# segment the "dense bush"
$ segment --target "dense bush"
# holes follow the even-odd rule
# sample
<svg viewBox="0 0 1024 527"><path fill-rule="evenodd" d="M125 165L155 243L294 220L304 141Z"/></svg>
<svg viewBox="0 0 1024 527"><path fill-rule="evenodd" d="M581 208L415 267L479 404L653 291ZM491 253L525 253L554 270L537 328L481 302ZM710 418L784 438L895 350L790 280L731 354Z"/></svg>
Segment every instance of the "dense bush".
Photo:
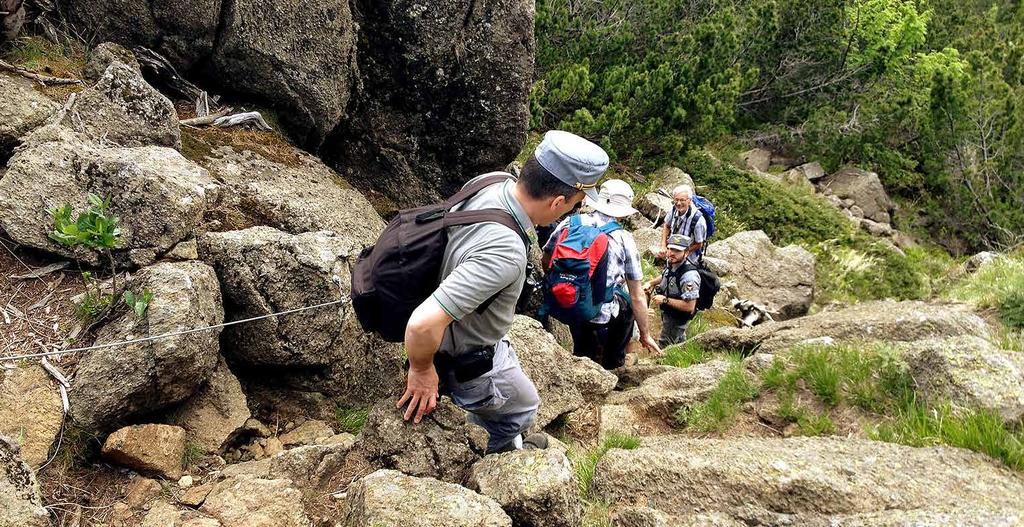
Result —
<svg viewBox="0 0 1024 527"><path fill-rule="evenodd" d="M608 0L601 2L570 0L537 1L538 79L531 96L534 130L565 127L598 141L620 162L650 168L730 134L778 138L772 143L821 160L831 169L850 162L878 172L887 188L925 218L920 224L948 248L961 253L983 247L1009 247L1024 240L1024 104L1024 6L1012 0L976 0L966 3L949 0L770 0L762 2L739 0ZM754 215L733 207L732 214Z"/></svg>

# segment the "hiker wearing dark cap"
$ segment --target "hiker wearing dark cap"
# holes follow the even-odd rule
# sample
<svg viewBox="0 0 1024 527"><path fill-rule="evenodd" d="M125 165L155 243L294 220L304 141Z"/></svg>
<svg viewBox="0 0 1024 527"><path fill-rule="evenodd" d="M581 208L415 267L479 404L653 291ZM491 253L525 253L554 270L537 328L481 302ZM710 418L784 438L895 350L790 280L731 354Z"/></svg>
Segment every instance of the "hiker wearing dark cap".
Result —
<svg viewBox="0 0 1024 527"><path fill-rule="evenodd" d="M595 316L589 319L567 322L573 337L575 355L590 358L607 369L614 369L624 364L628 346L634 334L634 325L638 328L640 344L656 353L661 351L648 332L647 302L643 287L639 253L632 235L617 224L616 219L629 216L638 212L632 206L633 190L625 181L613 179L605 182L596 198L588 196L586 202L595 212L570 217L560 223L544 247L544 267L551 272L551 260L558 257L556 249L575 226L588 226L603 229L607 238L605 278L605 294L611 298L602 302Z"/></svg>
<svg viewBox="0 0 1024 527"><path fill-rule="evenodd" d="M668 237L666 257L666 266L661 276L652 279L648 284L648 288L654 288L655 294L652 299L652 303L661 309L662 321L662 328L659 344L665 347L685 341L687 325L695 313L700 292L701 278L697 267L686 260L687 248L692 245L692 241L688 236L674 234Z"/></svg>
<svg viewBox="0 0 1024 527"><path fill-rule="evenodd" d="M441 381L455 403L470 413L470 420L490 432L488 452L499 452L517 448L546 446L546 436L535 434L523 440L522 434L530 427L540 403L536 388L524 372L506 336L513 322L515 306L524 283L528 251L519 232L497 223L487 222L450 228L441 271L442 281L432 295L415 309L406 327L405 344L410 363L406 389L397 406L407 405L404 418L417 421L435 408ZM563 131L549 131L522 168L518 181L508 180L487 187L462 203L456 210L502 209L510 214L523 233L531 233L535 225L549 224L568 212L587 195L598 197L593 187L608 165L608 157L600 147L578 136ZM439 376L435 361L451 365L443 368Z"/></svg>

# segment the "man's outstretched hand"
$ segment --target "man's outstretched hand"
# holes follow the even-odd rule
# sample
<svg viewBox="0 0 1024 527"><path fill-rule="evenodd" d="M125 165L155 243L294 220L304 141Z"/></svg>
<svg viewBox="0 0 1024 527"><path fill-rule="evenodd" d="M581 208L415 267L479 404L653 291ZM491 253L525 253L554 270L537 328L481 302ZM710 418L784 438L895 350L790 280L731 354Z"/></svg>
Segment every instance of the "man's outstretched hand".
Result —
<svg viewBox="0 0 1024 527"><path fill-rule="evenodd" d="M437 406L439 378L434 365L430 364L428 368L421 370L410 368L407 377L407 387L404 393L395 405L400 408L408 402L408 406L404 414L404 420L408 420L415 415L413 423L419 423L424 415L431 413Z"/></svg>

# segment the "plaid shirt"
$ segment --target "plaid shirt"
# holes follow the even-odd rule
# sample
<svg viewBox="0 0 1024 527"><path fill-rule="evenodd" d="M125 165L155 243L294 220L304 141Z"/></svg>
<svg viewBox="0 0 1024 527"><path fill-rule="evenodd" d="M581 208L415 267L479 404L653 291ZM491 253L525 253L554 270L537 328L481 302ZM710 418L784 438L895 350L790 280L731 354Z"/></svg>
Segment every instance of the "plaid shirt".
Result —
<svg viewBox="0 0 1024 527"><path fill-rule="evenodd" d="M624 229L619 229L609 234L607 284L609 288L619 285L625 286L625 282L629 280L639 281L643 279L643 274L640 262L640 256L633 235ZM618 303L613 300L602 305L600 314L590 321L599 324L605 324L618 315L619 309ZM589 226L600 227L616 219L599 212L581 214L581 224ZM569 218L565 218L554 230L543 249L545 253L552 253L560 235L568 226Z"/></svg>

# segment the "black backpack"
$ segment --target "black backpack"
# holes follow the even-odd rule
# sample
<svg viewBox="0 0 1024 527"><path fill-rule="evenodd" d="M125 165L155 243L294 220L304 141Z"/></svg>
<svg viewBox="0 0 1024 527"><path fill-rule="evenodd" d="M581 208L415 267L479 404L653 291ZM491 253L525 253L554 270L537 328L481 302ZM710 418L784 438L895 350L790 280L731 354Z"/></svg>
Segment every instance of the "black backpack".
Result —
<svg viewBox="0 0 1024 527"><path fill-rule="evenodd" d="M528 247L530 242L510 214L502 209L486 209L450 212L452 208L473 196L486 187L503 181L516 179L512 174L497 172L485 175L441 203L400 211L380 235L376 244L363 250L357 260L352 272L352 301L358 320L365 331L378 333L384 340L391 342L404 342L406 325L413 311L435 291L440 281L441 268L448 240L447 227L485 222L499 223L518 233ZM476 309L478 313L483 312L497 296L497 293Z"/></svg>
<svg viewBox="0 0 1024 527"><path fill-rule="evenodd" d="M689 262L685 262L675 273L669 273L669 277L677 282L677 289L681 289L678 283L685 273L693 270L697 271L701 278L699 296L696 303L696 311L701 311L709 309L713 306L714 298L721 288L720 280L718 276L704 265L695 265Z"/></svg>

